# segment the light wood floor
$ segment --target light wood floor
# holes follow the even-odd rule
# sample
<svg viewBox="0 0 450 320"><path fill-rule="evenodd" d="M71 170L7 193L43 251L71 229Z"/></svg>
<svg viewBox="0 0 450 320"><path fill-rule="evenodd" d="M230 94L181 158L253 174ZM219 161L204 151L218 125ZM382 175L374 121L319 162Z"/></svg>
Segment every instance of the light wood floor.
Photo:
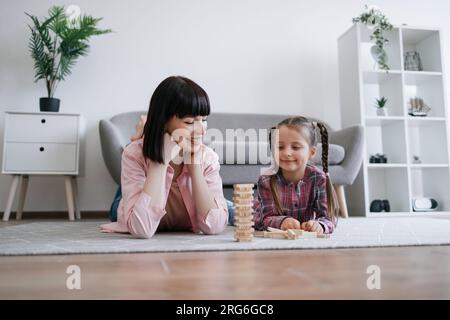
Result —
<svg viewBox="0 0 450 320"><path fill-rule="evenodd" d="M160 253L45 256L0 257L0 299L279 299L450 299L450 246L430 246L425 247L368 248L352 249L253 251L221 252ZM381 290L367 290L367 267L375 264L381 268ZM67 290L66 281L69 276L66 271L70 265L78 265L81 270L81 290ZM14 219L6 223L0 223L0 229L7 225L33 222L34 218L18 221Z"/></svg>
<svg viewBox="0 0 450 320"><path fill-rule="evenodd" d="M5 257L0 258L0 298L27 299L163 299L342 299L398 299L403 298L450 299L450 246L432 247L377 248L365 249L256 251L176 253L88 255ZM81 290L70 290L66 289L67 267L75 264L81 268ZM378 265L381 269L381 290L368 290L366 286L367 277L366 270L369 265Z"/></svg>

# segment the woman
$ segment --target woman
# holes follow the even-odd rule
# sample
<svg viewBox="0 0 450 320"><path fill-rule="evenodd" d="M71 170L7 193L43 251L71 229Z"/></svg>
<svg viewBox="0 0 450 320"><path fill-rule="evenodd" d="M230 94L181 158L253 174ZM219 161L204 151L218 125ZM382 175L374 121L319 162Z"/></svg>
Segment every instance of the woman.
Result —
<svg viewBox="0 0 450 320"><path fill-rule="evenodd" d="M210 110L209 98L204 90L192 80L183 77L175 76L166 79L158 86L152 96L144 128L143 137L134 141L126 147L122 155L122 164L121 181L122 197L117 209L117 222L100 226L104 232L128 232L140 238L150 238L158 231L186 231L201 232L205 234L214 234L222 232L227 223L227 205L223 195L222 182L219 172L220 165L217 154L202 143L202 138L206 131L206 123Z"/></svg>

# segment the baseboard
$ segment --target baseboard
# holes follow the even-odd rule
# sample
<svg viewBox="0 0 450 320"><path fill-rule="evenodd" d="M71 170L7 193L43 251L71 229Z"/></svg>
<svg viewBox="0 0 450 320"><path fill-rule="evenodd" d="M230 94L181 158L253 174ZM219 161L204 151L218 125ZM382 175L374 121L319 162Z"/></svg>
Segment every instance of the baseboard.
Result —
<svg viewBox="0 0 450 320"><path fill-rule="evenodd" d="M30 211L28 212L22 212L22 219L33 219L37 218L58 219L68 219L68 211L53 211L49 212L45 211L40 211L36 212ZM107 219L109 211L81 211L81 215L82 219ZM16 212L11 212L10 216L10 220L16 219ZM5 212L0 212L0 216L1 218Z"/></svg>

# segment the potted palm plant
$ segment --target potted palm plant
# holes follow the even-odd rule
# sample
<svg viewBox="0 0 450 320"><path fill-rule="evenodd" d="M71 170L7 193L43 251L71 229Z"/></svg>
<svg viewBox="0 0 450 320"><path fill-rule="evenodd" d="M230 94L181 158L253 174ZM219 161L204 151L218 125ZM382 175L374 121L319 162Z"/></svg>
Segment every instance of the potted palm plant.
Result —
<svg viewBox="0 0 450 320"><path fill-rule="evenodd" d="M111 32L109 29L102 30L97 28L97 24L103 18L94 18L88 15L67 16L65 11L65 7L61 6L53 6L48 10L49 16L43 20L39 20L36 16L26 13L32 21L32 25L28 25L31 31L31 37L29 42L29 46L34 63L35 77L35 82L44 79L46 83L47 97L40 98L40 111L46 111L59 112L60 100L54 97L54 94L59 82L64 80L70 74L73 67L80 56L86 56L89 49L89 41L92 36L104 34Z"/></svg>

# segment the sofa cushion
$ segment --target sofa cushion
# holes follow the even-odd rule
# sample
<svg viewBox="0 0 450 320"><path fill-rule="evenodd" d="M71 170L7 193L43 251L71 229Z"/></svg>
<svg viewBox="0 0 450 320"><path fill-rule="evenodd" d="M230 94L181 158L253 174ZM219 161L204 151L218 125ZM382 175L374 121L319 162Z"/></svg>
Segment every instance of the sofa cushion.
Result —
<svg viewBox="0 0 450 320"><path fill-rule="evenodd" d="M334 144L330 144L329 147L329 153L328 157L329 165L337 165L341 163L344 159L345 157L345 150L342 146ZM317 150L316 154L311 161L313 164L317 165L321 165L322 163L321 156L322 158L322 144L318 142L317 146Z"/></svg>

